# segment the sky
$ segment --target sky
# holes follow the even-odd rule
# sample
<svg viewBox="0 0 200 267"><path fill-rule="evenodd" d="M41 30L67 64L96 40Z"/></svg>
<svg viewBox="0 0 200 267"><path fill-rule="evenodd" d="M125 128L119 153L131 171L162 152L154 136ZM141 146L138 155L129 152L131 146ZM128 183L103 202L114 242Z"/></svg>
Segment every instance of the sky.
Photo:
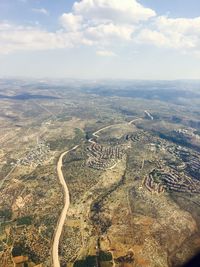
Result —
<svg viewBox="0 0 200 267"><path fill-rule="evenodd" d="M83 79L165 79L200 79L200 0L81 0L77 1L71 0L0 0L0 77L64 78Z"/></svg>

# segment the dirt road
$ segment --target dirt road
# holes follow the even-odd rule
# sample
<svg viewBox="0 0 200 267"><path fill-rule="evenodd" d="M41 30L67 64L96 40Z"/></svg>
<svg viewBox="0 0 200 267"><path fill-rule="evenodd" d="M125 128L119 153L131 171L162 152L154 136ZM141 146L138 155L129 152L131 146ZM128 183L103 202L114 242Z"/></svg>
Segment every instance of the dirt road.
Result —
<svg viewBox="0 0 200 267"><path fill-rule="evenodd" d="M63 163L63 157L68 153L71 151L75 150L80 145L76 145L76 146L69 150L64 152L61 154L57 164L57 172L59 179L61 185L62 185L64 193L64 206L59 219L57 225L54 236L52 251L52 255L53 267L60 267L59 254L59 242L65 221L68 209L70 204L69 191L63 175L62 169ZM104 130L116 125L110 125L105 127L104 127L93 133L92 135L97 138L99 137L97 134ZM135 121L140 120L140 118L136 118L127 124L131 124ZM92 137L89 141L88 139L88 141L93 144L96 144ZM110 169L113 169L117 164L116 162Z"/></svg>
<svg viewBox="0 0 200 267"><path fill-rule="evenodd" d="M69 191L63 175L62 169L63 163L63 157L68 153L71 151L75 150L79 145L76 145L76 146L69 150L64 152L61 154L57 164L57 172L60 184L61 184L64 192L64 206L61 213L60 217L58 221L54 236L52 251L52 255L53 267L60 267L59 254L59 242L62 231L65 221L68 209L70 204Z"/></svg>

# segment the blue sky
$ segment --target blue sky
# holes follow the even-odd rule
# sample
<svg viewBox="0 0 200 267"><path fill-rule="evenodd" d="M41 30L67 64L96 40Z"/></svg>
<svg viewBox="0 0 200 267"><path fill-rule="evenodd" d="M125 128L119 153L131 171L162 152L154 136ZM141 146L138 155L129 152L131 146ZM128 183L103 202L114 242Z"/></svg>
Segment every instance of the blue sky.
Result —
<svg viewBox="0 0 200 267"><path fill-rule="evenodd" d="M105 78L120 79L200 79L200 0L170 0L164 1L156 0L81 0L77 2L70 0L0 0L0 76L44 77L57 78L75 78L100 79Z"/></svg>
<svg viewBox="0 0 200 267"><path fill-rule="evenodd" d="M158 14L161 15L169 13L170 15L171 16L175 18L178 17L184 17L191 18L200 16L200 1L196 0L142 0L139 2L157 11Z"/></svg>

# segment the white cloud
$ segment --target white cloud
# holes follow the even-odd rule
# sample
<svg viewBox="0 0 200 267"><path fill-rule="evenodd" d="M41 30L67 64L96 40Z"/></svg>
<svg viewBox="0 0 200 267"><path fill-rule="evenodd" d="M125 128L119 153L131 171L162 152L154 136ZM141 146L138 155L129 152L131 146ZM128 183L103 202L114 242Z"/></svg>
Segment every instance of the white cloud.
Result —
<svg viewBox="0 0 200 267"><path fill-rule="evenodd" d="M160 16L155 19L153 23L149 25L149 28L142 28L137 37L137 41L144 43L155 45L160 47L164 47L169 48L178 49L184 53L194 51L192 52L200 51L200 17L194 18L193 19L189 18L169 18L164 16Z"/></svg>
<svg viewBox="0 0 200 267"><path fill-rule="evenodd" d="M18 50L30 50L53 49L65 48L84 45L96 47L97 55L107 56L112 54L113 49L124 44L133 49L140 44L151 45L161 48L176 49L184 53L200 54L200 17L194 18L172 18L165 16L157 16L155 11L149 8L143 6L135 0L82 0L73 4L71 12L62 14L59 19L60 25L60 29L55 32L49 32L42 29L37 24L35 27L19 26L14 25L7 22L0 23L0 53L7 53ZM48 14L48 11L44 9L35 9L34 12L38 12L44 14Z"/></svg>
<svg viewBox="0 0 200 267"><path fill-rule="evenodd" d="M33 8L32 10L33 12L45 15L49 15L49 13L47 9L43 8Z"/></svg>
<svg viewBox="0 0 200 267"><path fill-rule="evenodd" d="M170 32L177 32L181 34L190 34L188 35L196 34L200 34L200 17L192 18L169 18L165 16L161 16L157 18L156 22L158 29L162 30L160 31Z"/></svg>
<svg viewBox="0 0 200 267"><path fill-rule="evenodd" d="M170 43L168 39L165 35L160 32L156 30L151 30L146 28L141 30L137 37L137 41L141 43L150 44L152 44L158 46L170 46Z"/></svg>
<svg viewBox="0 0 200 267"><path fill-rule="evenodd" d="M2 23L0 26L0 53L4 54L19 50L37 50L56 49L61 48L72 47L74 42L81 37L79 35L74 33L70 35L66 33L60 32L51 33L38 28L12 25L13 24Z"/></svg>
<svg viewBox="0 0 200 267"><path fill-rule="evenodd" d="M83 20L82 17L82 16L75 15L71 13L64 13L60 18L61 25L68 31L76 31L80 29L81 28L81 24Z"/></svg>
<svg viewBox="0 0 200 267"><path fill-rule="evenodd" d="M131 36L133 32L133 27L121 25L116 25L111 23L109 24L101 24L97 26L92 26L87 28L84 33L86 37L90 38L88 39L99 40L107 40L111 38L112 40L116 38L118 39L131 40Z"/></svg>
<svg viewBox="0 0 200 267"><path fill-rule="evenodd" d="M78 14L83 16L89 20L103 20L110 21L118 23L131 23L149 19L149 18L154 16L156 15L155 11L149 8L144 7L135 0L99 0L83 0L79 2L75 2L74 7L73 5L73 10L75 14Z"/></svg>
<svg viewBox="0 0 200 267"><path fill-rule="evenodd" d="M124 42L131 42L132 38L132 35L138 26L139 22L147 20L157 14L151 9L144 7L135 0L125 0L121 1L115 0L83 0L79 2L75 2L71 12L62 14L59 19L61 25L63 29L57 32L50 32L42 30L37 26L33 28L22 26L8 25L1 30L1 24L0 27L0 43L1 53L6 53L17 50L28 50L51 49L70 47L78 45L83 45L96 46L98 52L100 46L102 51L110 51L109 47L115 43ZM43 14L48 14L48 11L44 9L33 9L33 11Z"/></svg>
<svg viewBox="0 0 200 267"><path fill-rule="evenodd" d="M140 21L146 21L152 17L153 17L157 14L152 9L144 7L135 0L125 0L121 1L115 0L82 0L82 1L74 3L71 13L64 13L60 18L61 25L69 32L78 32L82 34L85 43L101 46L107 46L111 45L116 42L125 41L131 41L134 32L139 26Z"/></svg>
<svg viewBox="0 0 200 267"><path fill-rule="evenodd" d="M200 50L200 17L194 18L178 18L174 19L162 16L157 19L156 24L157 27L159 31L163 33L170 42L172 47L179 49L180 48L187 49Z"/></svg>

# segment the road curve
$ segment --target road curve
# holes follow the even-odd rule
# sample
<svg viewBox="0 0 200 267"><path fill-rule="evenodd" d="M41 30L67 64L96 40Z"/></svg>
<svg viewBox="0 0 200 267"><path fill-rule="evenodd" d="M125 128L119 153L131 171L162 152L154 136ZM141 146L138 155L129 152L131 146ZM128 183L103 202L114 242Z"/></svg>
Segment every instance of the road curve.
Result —
<svg viewBox="0 0 200 267"><path fill-rule="evenodd" d="M68 209L70 204L69 191L63 175L62 169L63 163L63 158L65 155L79 147L81 145L76 145L71 149L62 153L59 158L57 165L57 172L59 179L61 185L62 185L64 193L64 206L63 208L59 219L57 225L54 235L52 250L52 255L53 267L60 267L59 254L59 242L62 231L65 221ZM94 138L95 137L97 138L99 137L97 134L104 130L105 130L115 125L109 125L107 126L102 128L92 134ZM93 144L97 144L96 143L91 137L88 141ZM135 121L140 120L140 118L136 118L127 124L131 124ZM117 163L115 165L111 167L111 169L115 167Z"/></svg>
<svg viewBox="0 0 200 267"><path fill-rule="evenodd" d="M143 118L136 118L127 123L130 125L134 122L135 122L142 119Z"/></svg>
<svg viewBox="0 0 200 267"><path fill-rule="evenodd" d="M87 141L93 144L97 144L95 143L97 142L93 141L93 137L99 138L98 137L100 136L96 135L102 131L117 125L121 125L119 124L111 124L113 125L109 125L98 130L91 135L94 136ZM143 118L138 118L140 117L136 118L129 122L127 123L130 125L134 122L142 119Z"/></svg>
<svg viewBox="0 0 200 267"><path fill-rule="evenodd" d="M60 267L59 254L59 242L62 231L65 221L68 209L70 204L69 191L63 175L62 169L63 163L63 157L68 153L76 149L79 145L76 145L76 146L69 150L62 153L59 158L57 165L57 172L60 184L61 184L64 192L64 206L61 213L60 217L58 221L54 236L52 250L52 255L53 267Z"/></svg>
<svg viewBox="0 0 200 267"><path fill-rule="evenodd" d="M109 125L98 130L92 134L94 136L88 140L90 143L95 144L97 143L94 141L93 142L93 137L99 138L99 136L97 134L104 130L113 127L111 126L115 126L115 124L113 125Z"/></svg>

